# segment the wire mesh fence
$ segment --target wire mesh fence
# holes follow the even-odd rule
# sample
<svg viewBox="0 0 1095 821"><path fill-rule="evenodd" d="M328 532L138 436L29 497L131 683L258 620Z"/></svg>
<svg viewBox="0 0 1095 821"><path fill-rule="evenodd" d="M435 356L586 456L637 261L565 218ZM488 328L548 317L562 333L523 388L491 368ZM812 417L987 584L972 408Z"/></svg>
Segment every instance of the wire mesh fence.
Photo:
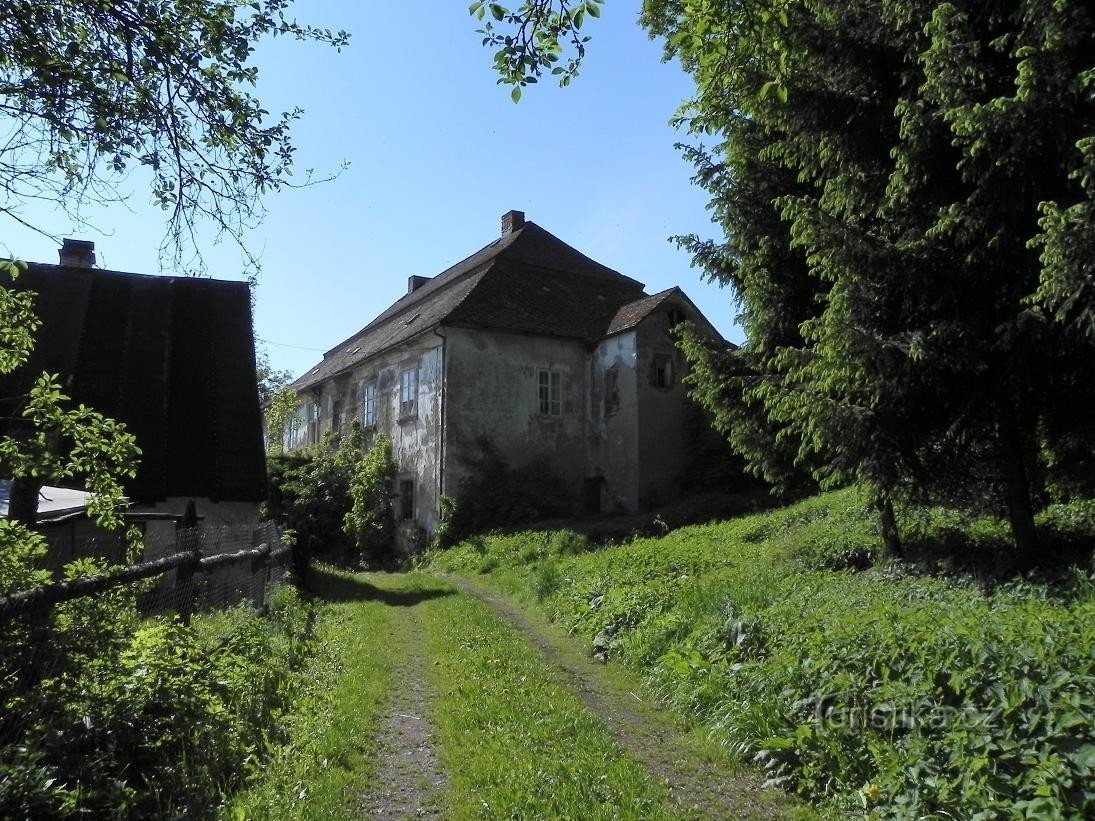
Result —
<svg viewBox="0 0 1095 821"><path fill-rule="evenodd" d="M50 689L63 688L59 683L101 663L117 664L118 643L149 619L175 614L186 625L194 618L240 606L263 611L273 586L285 580L292 553L273 523L250 525L194 528L146 543L140 561L121 565L117 559L125 556L126 545L111 539L81 545L82 558L99 557L99 569L92 574L66 572L64 558L51 551L41 568L53 572L54 581L0 597L0 734L0 771L9 753L18 751L21 740L50 710L66 708L64 704L50 705Z"/></svg>

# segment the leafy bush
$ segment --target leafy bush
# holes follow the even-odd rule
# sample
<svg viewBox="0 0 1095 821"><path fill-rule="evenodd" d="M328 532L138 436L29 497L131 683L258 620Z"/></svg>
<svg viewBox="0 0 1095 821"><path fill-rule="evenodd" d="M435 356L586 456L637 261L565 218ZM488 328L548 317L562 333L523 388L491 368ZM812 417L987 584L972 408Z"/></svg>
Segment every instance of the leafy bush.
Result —
<svg viewBox="0 0 1095 821"><path fill-rule="evenodd" d="M873 526L862 494L855 488L820 496L780 510L712 525L681 528L663 537L572 555L555 554L543 548L550 538L542 532L486 537L482 553L463 545L432 558L436 568L463 573L487 568L493 583L541 604L565 628L600 643L594 649L644 672L651 685L672 708L705 723L715 738L765 767L771 782L830 805L842 817L866 812L875 817L1083 817L1095 814L1095 730L1089 718L1095 711L1095 588L1089 567L1050 583L1012 581L987 594L969 578L916 575L915 568L900 565L858 573L829 570L870 549ZM966 550L995 550L1002 523L933 509L909 529L925 543L962 539ZM1090 546L1095 534L1089 504L1074 502L1041 514L1042 535L1065 534Z"/></svg>
<svg viewBox="0 0 1095 821"><path fill-rule="evenodd" d="M363 456L364 435L359 423L354 421L350 436L340 438L328 431L322 445L289 454L269 456L270 493L264 514L297 533L297 548L336 564L355 567L361 559L383 557L393 549L394 523L389 496L391 479L394 474L390 440L382 435L377 437L371 449Z"/></svg>
<svg viewBox="0 0 1095 821"><path fill-rule="evenodd" d="M313 644L310 611L291 587L271 591L269 616L261 617L248 606L197 617L188 627L175 618L139 619L132 592L117 588L107 595L75 600L55 608L43 630L49 644L21 648L20 662L31 661L38 678L3 691L3 713L18 717L20 728L9 719L0 752L0 817L85 816L136 817L212 817L222 795L235 788L259 765L270 743L277 741L276 719L290 704L295 686L294 674L308 655ZM2 630L9 642L20 628L9 621Z"/></svg>
<svg viewBox="0 0 1095 821"><path fill-rule="evenodd" d="M391 440L386 434L378 434L365 456L358 461L350 483L349 493L352 504L344 519L343 530L367 561L374 562L390 558L393 554L395 542L395 521L391 497L391 491L396 472L396 466L392 456Z"/></svg>

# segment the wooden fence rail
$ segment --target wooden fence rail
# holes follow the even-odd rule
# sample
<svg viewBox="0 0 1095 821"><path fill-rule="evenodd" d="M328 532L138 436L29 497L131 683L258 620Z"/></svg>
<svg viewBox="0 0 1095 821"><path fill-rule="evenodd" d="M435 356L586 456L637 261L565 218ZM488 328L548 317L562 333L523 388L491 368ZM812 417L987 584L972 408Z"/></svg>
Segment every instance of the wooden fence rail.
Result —
<svg viewBox="0 0 1095 821"><path fill-rule="evenodd" d="M83 577L22 591L0 598L0 618L11 618L33 610L50 607L63 602L96 594L115 587L163 575L172 570L177 570L175 587L181 594L177 609L184 619L188 619L193 607L193 578L196 573L210 573L217 569L250 561L252 573L264 572L262 590L266 586L271 565L284 564L292 552L290 547L279 544L272 548L269 544L262 544L256 548L204 557L198 550L185 550L163 558L130 566L100 575Z"/></svg>

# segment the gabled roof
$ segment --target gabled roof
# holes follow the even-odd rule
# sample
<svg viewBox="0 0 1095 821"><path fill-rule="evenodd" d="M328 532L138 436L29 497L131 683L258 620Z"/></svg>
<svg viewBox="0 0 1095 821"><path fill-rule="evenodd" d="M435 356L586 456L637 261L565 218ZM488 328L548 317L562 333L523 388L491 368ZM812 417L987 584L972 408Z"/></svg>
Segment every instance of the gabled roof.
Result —
<svg viewBox="0 0 1095 821"><path fill-rule="evenodd" d="M622 306L613 317L605 333L608 336L629 330L637 326L658 308L667 303L674 303L687 309L686 317L696 323L714 339L726 342L718 331L679 287L675 286L651 296L640 299Z"/></svg>
<svg viewBox="0 0 1095 821"><path fill-rule="evenodd" d="M680 293L680 289L675 287L654 295L640 299L622 306L613 317L606 331L606 335L616 334L632 328L636 326L659 306L675 293Z"/></svg>
<svg viewBox="0 0 1095 821"><path fill-rule="evenodd" d="M291 385L300 391L350 369L359 363L440 324L548 335L590 341L602 338L620 307L645 296L642 284L587 257L533 222L525 222L523 226L505 235L405 295L357 333L325 354L322 361Z"/></svg>
<svg viewBox="0 0 1095 821"><path fill-rule="evenodd" d="M125 423L143 452L137 478L124 482L126 494L135 501L151 501L176 496L208 497L220 501L259 501L266 497L265 461L254 358L249 289L245 283L181 277L146 276L91 268L33 264L13 283L15 288L37 292L35 311L42 323L29 364L0 379L0 415L11 416L35 378L43 372L57 373L71 399ZM0 431L7 430L8 422L0 422Z"/></svg>

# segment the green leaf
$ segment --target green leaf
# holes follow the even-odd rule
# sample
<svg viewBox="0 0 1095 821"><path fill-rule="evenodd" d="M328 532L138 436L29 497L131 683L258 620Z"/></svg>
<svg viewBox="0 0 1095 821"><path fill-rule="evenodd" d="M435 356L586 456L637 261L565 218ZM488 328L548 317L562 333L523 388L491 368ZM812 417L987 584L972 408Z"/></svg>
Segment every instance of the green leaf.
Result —
<svg viewBox="0 0 1095 821"><path fill-rule="evenodd" d="M489 7L491 14L498 21L502 21L506 13L506 9L500 5L492 3Z"/></svg>
<svg viewBox="0 0 1095 821"><path fill-rule="evenodd" d="M511 98L514 103L517 103L521 100L522 90L520 86L514 86L511 92Z"/></svg>

